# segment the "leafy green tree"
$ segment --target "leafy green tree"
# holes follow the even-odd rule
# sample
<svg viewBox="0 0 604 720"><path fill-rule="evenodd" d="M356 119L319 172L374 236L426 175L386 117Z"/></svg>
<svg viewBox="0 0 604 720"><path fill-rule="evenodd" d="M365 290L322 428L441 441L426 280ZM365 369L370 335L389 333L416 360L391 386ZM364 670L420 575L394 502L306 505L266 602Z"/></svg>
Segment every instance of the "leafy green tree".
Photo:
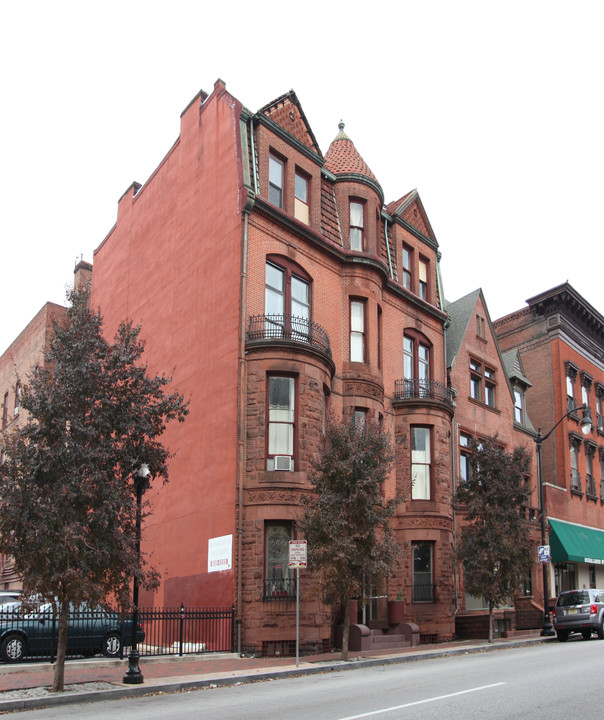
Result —
<svg viewBox="0 0 604 720"><path fill-rule="evenodd" d="M53 691L63 689L69 603L96 603L110 596L122 607L128 606L132 577L137 574L142 587L152 588L158 584L158 575L143 557L140 563L136 550L136 482L144 482L143 490L149 487L149 477L168 479L169 452L158 440L171 420L183 421L188 413L187 404L179 393L165 394L170 376L149 376L141 358L145 345L139 338L140 328L122 322L112 344L103 337L101 315L89 309L87 292L71 292L66 324L56 325L44 369L38 369L22 385L21 405L27 412L26 422L12 433L4 433L2 440L7 460L0 467L0 544L2 551L12 556L26 592L53 599L58 613L58 642ZM143 479L136 473L145 462L151 474Z"/></svg>
<svg viewBox="0 0 604 720"><path fill-rule="evenodd" d="M529 503L530 489L526 480L530 466L530 456L524 448L518 446L509 453L498 443L496 437L471 442L471 469L469 479L458 486L455 501L463 505L467 514L467 523L462 527L459 551L463 563L465 590L475 597L485 597L489 608L489 642L493 641L493 609L512 598L533 563L534 548L530 540L528 523L522 516L521 508Z"/></svg>
<svg viewBox="0 0 604 720"><path fill-rule="evenodd" d="M395 567L401 547L394 541L390 520L395 515L397 499L384 500L382 490L393 465L395 456L390 439L377 423L367 422L360 427L349 421L329 424L326 431L325 446L310 478L316 494L308 506L301 522L301 530L308 543L309 568L314 571L318 583L328 602L345 605L342 659L346 660L348 656L350 614L350 599L361 596L364 586L383 582Z"/></svg>

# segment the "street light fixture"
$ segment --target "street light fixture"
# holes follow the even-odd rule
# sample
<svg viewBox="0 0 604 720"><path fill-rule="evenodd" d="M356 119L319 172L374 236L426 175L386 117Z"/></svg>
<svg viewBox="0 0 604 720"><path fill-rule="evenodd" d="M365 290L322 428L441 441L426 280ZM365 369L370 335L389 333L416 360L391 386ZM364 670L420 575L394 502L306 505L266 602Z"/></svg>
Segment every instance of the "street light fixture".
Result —
<svg viewBox="0 0 604 720"><path fill-rule="evenodd" d="M539 497L541 520L541 544L546 546L546 517L544 495L542 463L542 444L565 418L579 411L583 413L581 424L581 429L584 435L588 435L591 431L593 426L590 410L586 404L573 408L560 418L547 434L543 436L539 427L535 441L537 445L538 474L539 488ZM544 618L541 636L553 636L555 633L550 619L549 606L549 601L548 562L542 562L544 606Z"/></svg>
<svg viewBox="0 0 604 720"><path fill-rule="evenodd" d="M139 582L138 571L133 576L133 602L132 625L132 634L130 651L128 657L129 666L123 678L123 682L127 684L142 684L144 680L139 664L140 654L137 647L138 614L139 592ZM150 472L149 466L144 462L138 470L136 476L136 507L135 530L135 543L137 562L137 570L140 569L141 522L141 513L143 486Z"/></svg>

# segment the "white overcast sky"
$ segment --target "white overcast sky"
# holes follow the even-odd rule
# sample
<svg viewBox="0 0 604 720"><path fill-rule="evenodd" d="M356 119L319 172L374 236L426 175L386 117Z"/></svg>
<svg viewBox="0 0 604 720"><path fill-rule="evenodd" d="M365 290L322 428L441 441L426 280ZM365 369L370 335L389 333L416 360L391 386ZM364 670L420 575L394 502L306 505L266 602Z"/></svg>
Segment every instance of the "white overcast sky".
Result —
<svg viewBox="0 0 604 720"><path fill-rule="evenodd" d="M167 0L85 2L7 0L1 5L0 220L0 354L48 300L62 304L77 259L93 261L93 252L115 222L118 199L132 181L145 182L179 134L179 115L200 88L210 92L217 78L252 112L290 89L295 90L324 154L338 131L339 120L384 189L386 203L417 187L440 245L445 293L450 301L482 286L493 319L524 306L525 299L567 280L604 315L602 210L604 194L604 4L601 0L549 1L423 0L363 3L308 0L304 3Z"/></svg>

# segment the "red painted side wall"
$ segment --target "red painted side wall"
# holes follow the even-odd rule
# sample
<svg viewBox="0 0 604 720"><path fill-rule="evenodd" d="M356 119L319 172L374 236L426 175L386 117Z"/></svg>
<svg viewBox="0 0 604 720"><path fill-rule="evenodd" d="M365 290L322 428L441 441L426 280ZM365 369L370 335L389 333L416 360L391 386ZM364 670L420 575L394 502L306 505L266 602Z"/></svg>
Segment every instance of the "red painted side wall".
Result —
<svg viewBox="0 0 604 720"><path fill-rule="evenodd" d="M134 196L131 189L119 201L117 223L95 253L92 302L104 314L106 333L112 337L120 321L129 319L142 325L141 338L149 340L144 358L151 373L174 373L173 387L190 400L190 414L185 423L170 426L162 439L172 453L169 491L155 486L149 494L152 513L143 523L143 550L151 554L154 566L162 573L162 586L153 600L158 605L192 604L223 605L234 602L234 570L208 574L208 538L235 535L239 297L241 250L241 227L238 206L241 186L238 129L239 106L218 81L213 94L201 106L199 97L182 113L180 137L149 180Z"/></svg>

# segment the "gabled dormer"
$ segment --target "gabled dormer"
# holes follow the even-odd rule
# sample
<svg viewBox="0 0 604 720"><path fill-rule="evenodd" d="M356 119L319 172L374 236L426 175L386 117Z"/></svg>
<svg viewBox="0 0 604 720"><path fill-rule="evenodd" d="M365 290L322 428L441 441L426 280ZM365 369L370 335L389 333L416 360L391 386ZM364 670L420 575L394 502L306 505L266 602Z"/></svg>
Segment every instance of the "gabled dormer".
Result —
<svg viewBox="0 0 604 720"><path fill-rule="evenodd" d="M392 220L392 236L394 240L398 280L407 291L432 305L442 308L444 304L441 287L440 278L438 243L418 192L415 188L399 199L387 205L386 211Z"/></svg>
<svg viewBox="0 0 604 720"><path fill-rule="evenodd" d="M527 413L526 404L526 392L532 385L526 376L519 351L516 349L502 354L504 364L512 389L514 400L514 422L521 426L534 430L534 428Z"/></svg>
<svg viewBox="0 0 604 720"><path fill-rule="evenodd" d="M321 170L324 160L318 144L295 93L290 91L260 109L249 121L252 188L258 196L300 223L316 231L321 228Z"/></svg>

